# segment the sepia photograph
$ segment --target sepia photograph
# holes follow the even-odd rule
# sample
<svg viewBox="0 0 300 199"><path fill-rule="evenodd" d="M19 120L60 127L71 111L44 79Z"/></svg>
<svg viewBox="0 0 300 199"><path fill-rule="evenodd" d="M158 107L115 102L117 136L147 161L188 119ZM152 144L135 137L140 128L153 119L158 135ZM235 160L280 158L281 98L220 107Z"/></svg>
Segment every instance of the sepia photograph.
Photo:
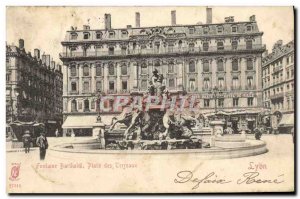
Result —
<svg viewBox="0 0 300 199"><path fill-rule="evenodd" d="M143 194L174 193L248 193L295 192L295 122L296 106L295 85L294 17L295 9L291 6L122 6L6 6L6 135L6 193L11 194L58 193Z"/></svg>

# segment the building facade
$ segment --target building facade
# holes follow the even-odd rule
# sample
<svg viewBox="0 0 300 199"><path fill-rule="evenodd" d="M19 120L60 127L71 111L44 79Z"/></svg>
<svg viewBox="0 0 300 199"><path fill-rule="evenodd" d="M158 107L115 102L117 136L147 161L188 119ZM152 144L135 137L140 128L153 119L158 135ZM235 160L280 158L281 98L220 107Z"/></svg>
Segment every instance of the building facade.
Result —
<svg viewBox="0 0 300 199"><path fill-rule="evenodd" d="M63 77L61 65L55 65L55 62L50 60L50 55L42 55L40 58L40 49L34 49L34 56L32 56L30 52L26 53L24 45L24 39L19 39L19 46L11 45L6 45L6 121L8 124L16 122L35 122L44 123L46 128L47 133L50 137L62 124L62 111Z"/></svg>
<svg viewBox="0 0 300 199"><path fill-rule="evenodd" d="M97 114L95 103L98 89L108 95L129 95L133 92L146 92L153 69L157 69L159 73L164 75L165 79L164 83L170 92L185 91L189 94L199 95L201 111L213 111L216 104L218 109L231 112L238 111L244 112L244 116L238 118L236 123L240 123L253 113L257 114L259 110L263 107L262 100L261 68L262 54L265 50L265 45L261 44L263 32L259 32L255 16L251 16L247 22L235 22L233 17L226 17L224 23L212 24L212 9L207 7L207 17L206 24L176 25L176 11L171 11L171 26L140 27L140 13L136 13L136 27L129 25L125 28L115 29L111 27L111 14L105 14L105 29L93 30L86 24L81 31L74 27L66 33L65 40L61 42L64 51L59 55L63 63L64 84L63 111L65 123L62 127L71 131L75 129L80 134L84 128L86 132L91 132L91 125L88 121L94 122ZM71 124L82 120L86 122L77 126ZM213 90L217 90L218 96L215 102Z"/></svg>
<svg viewBox="0 0 300 199"><path fill-rule="evenodd" d="M274 44L271 53L266 52L263 58L262 71L263 91L263 102L265 107L270 109L271 113L273 116L271 121L273 128L277 129L278 128L280 132L285 133L289 133L294 125L294 104L295 100L294 91L294 40L284 45L281 39Z"/></svg>

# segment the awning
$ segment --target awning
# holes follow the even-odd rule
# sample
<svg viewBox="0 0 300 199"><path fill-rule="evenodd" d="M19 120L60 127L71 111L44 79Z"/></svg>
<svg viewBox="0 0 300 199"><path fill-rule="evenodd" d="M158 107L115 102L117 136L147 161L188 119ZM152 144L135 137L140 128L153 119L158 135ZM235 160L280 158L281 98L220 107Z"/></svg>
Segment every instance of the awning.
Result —
<svg viewBox="0 0 300 199"><path fill-rule="evenodd" d="M283 127L294 126L294 114L283 114L282 119L279 124L279 127Z"/></svg>
<svg viewBox="0 0 300 199"><path fill-rule="evenodd" d="M87 115L79 116L69 115L62 126L62 128L66 129L67 128L93 128L94 122L95 124L97 120L97 116L93 115ZM112 118L115 117L112 115L101 115L101 121L106 125L111 125Z"/></svg>

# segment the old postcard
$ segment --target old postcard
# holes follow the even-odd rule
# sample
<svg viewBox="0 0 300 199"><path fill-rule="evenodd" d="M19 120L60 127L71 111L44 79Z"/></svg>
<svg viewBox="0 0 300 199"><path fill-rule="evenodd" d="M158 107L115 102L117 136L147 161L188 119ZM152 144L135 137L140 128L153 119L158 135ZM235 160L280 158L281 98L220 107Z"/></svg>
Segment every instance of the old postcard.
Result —
<svg viewBox="0 0 300 199"><path fill-rule="evenodd" d="M7 6L6 12L6 180L8 193L228 193L251 192L295 192L294 155L295 151L294 126L295 103L294 66L294 7L288 7L25 7Z"/></svg>

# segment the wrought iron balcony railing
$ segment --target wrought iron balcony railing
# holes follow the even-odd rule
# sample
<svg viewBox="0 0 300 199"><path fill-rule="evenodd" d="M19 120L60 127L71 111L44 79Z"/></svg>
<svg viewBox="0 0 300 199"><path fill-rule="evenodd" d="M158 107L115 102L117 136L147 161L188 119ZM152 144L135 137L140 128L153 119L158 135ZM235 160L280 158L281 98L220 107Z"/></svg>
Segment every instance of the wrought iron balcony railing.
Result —
<svg viewBox="0 0 300 199"><path fill-rule="evenodd" d="M85 51L64 52L60 53L60 57L63 58L89 57L98 57L107 56L112 57L117 56L138 55L147 55L166 54L170 54L191 53L197 53L218 52L243 51L259 50L263 50L265 49L265 45L257 44L250 47L245 45L241 45L236 48L236 49L231 46L232 45L225 46L221 50L219 47L215 46L210 46L209 48L205 49L204 49L200 47L191 47L171 48L149 49L127 49L126 51L122 50L106 51L99 51L83 52Z"/></svg>

